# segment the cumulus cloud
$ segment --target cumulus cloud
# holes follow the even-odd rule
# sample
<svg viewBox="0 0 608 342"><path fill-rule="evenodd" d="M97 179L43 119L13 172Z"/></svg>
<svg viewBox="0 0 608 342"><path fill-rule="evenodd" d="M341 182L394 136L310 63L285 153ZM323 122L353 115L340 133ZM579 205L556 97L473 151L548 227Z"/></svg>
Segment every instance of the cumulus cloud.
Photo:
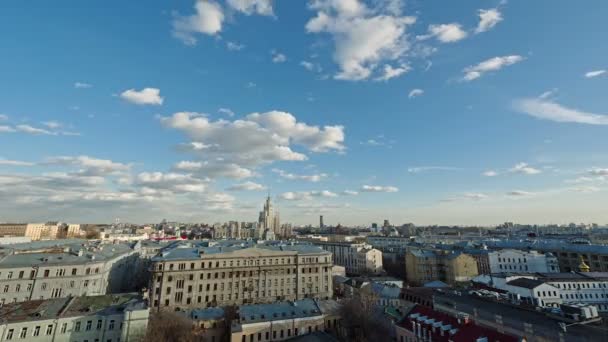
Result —
<svg viewBox="0 0 608 342"><path fill-rule="evenodd" d="M74 88L80 89L84 89L91 88L94 86L92 84L83 82L75 82L74 84Z"/></svg>
<svg viewBox="0 0 608 342"><path fill-rule="evenodd" d="M498 175L498 172L493 170L487 170L482 173L483 176L488 177L494 177Z"/></svg>
<svg viewBox="0 0 608 342"><path fill-rule="evenodd" d="M408 98L414 98L420 96L424 94L424 90L416 88L411 90L408 95Z"/></svg>
<svg viewBox="0 0 608 342"><path fill-rule="evenodd" d="M400 190L396 187L392 186L388 186L368 185L363 185L360 190L362 192L397 192Z"/></svg>
<svg viewBox="0 0 608 342"><path fill-rule="evenodd" d="M405 65L394 67L388 64L383 67L383 72L380 76L375 79L377 81L387 81L393 78L398 77L412 69L409 66Z"/></svg>
<svg viewBox="0 0 608 342"><path fill-rule="evenodd" d="M260 184L253 182L249 181L241 183L235 184L226 189L232 191L259 191L264 190L267 188L266 187Z"/></svg>
<svg viewBox="0 0 608 342"><path fill-rule="evenodd" d="M273 14L272 0L227 0L227 4L232 8L247 15L257 14L267 16L272 16Z"/></svg>
<svg viewBox="0 0 608 342"><path fill-rule="evenodd" d="M310 9L316 11L316 15L306 23L306 30L310 33L326 33L331 36L335 45L333 56L334 61L338 64L340 71L334 75L334 79L356 81L368 79L377 71L379 65L386 65L386 62L403 60L410 47L406 30L408 26L415 22L415 17L402 16L387 8L370 8L360 0L314 0L309 3ZM386 66L385 68L381 74L386 74Z"/></svg>
<svg viewBox="0 0 608 342"><path fill-rule="evenodd" d="M5 121L9 119L9 117L8 116L4 114L0 114L0 121Z"/></svg>
<svg viewBox="0 0 608 342"><path fill-rule="evenodd" d="M283 63L287 61L287 57L282 53L279 52L275 50L271 50L272 62L275 63Z"/></svg>
<svg viewBox="0 0 608 342"><path fill-rule="evenodd" d="M477 12L480 20L476 29L475 28L475 33L478 34L487 31L491 29L503 20L502 14L500 12L496 7L492 9L486 9L488 10L481 9Z"/></svg>
<svg viewBox="0 0 608 342"><path fill-rule="evenodd" d="M597 192L601 190L601 188L594 186L579 186L581 187L576 187L570 188L571 191L585 193L590 193Z"/></svg>
<svg viewBox="0 0 608 342"><path fill-rule="evenodd" d="M173 25L173 33L174 37L180 40L187 45L195 45L197 42L196 34L215 35L221 31L225 16L221 5L214 1L206 0L197 0L194 7L195 13L189 16L182 16L178 15L174 18Z"/></svg>
<svg viewBox="0 0 608 342"><path fill-rule="evenodd" d="M310 200L315 197L329 197L329 198L339 196L335 193L327 190L323 190L319 191L314 191L292 192L286 192L280 195L281 198L285 200L292 201L306 200Z"/></svg>
<svg viewBox="0 0 608 342"><path fill-rule="evenodd" d="M520 62L524 60L523 56L515 55L509 55L507 56L494 57L481 62L479 64L465 68L463 71L465 74L463 77L463 81L471 81L477 79L481 77L488 72L497 71L503 68Z"/></svg>
<svg viewBox="0 0 608 342"><path fill-rule="evenodd" d="M56 121L46 121L48 122L43 122L42 124L47 127L51 129L57 129L63 126L62 125L62 124Z"/></svg>
<svg viewBox="0 0 608 342"><path fill-rule="evenodd" d="M145 88L139 91L134 89L129 89L121 93L120 96L123 99L129 102L139 105L162 105L164 98L160 96L160 90L157 88Z"/></svg>
<svg viewBox="0 0 608 342"><path fill-rule="evenodd" d="M456 23L447 24L429 25L428 30L428 34L424 35L417 36L417 40L425 40L431 38L435 38L439 41L443 43L451 43L459 41L466 38L468 34L462 28L460 24Z"/></svg>
<svg viewBox="0 0 608 342"><path fill-rule="evenodd" d="M483 200L489 198L489 196L483 193L472 192L468 192L458 196L452 197L441 200L441 202L448 202L467 201L478 201Z"/></svg>
<svg viewBox="0 0 608 342"><path fill-rule="evenodd" d="M204 192L206 188L206 182L189 174L154 172L143 172L138 174L135 181L137 185L142 186L150 195L164 190L176 193L195 192Z"/></svg>
<svg viewBox="0 0 608 342"><path fill-rule="evenodd" d="M594 176L608 176L608 168L593 168L588 171L588 174Z"/></svg>
<svg viewBox="0 0 608 342"><path fill-rule="evenodd" d="M341 193L344 195L349 196L355 196L359 194L359 192L357 191L349 190L345 190Z"/></svg>
<svg viewBox="0 0 608 342"><path fill-rule="evenodd" d="M606 73L608 71L601 69L603 70L596 70L587 72L584 76L587 78L592 78L600 76Z"/></svg>
<svg viewBox="0 0 608 342"><path fill-rule="evenodd" d="M608 125L608 114L598 114L584 111L563 106L551 100L544 98L526 98L514 101L513 108L517 111L540 119L566 123L566 122L575 123L595 125Z"/></svg>
<svg viewBox="0 0 608 342"><path fill-rule="evenodd" d="M273 172L279 175L280 177L291 180L302 180L312 182L318 182L322 180L328 176L327 174L323 173L307 175L301 175L290 173L280 169L272 169L272 173Z"/></svg>
<svg viewBox="0 0 608 342"><path fill-rule="evenodd" d="M509 170L509 172L514 173L529 175L531 175L540 174L542 171L538 169L532 167L527 164L527 163L522 162L517 164L514 167Z"/></svg>
<svg viewBox="0 0 608 342"><path fill-rule="evenodd" d="M197 176L214 178L223 177L237 179L252 177L259 166L279 161L306 161L308 157L304 152L314 152L321 153L333 151L339 152L343 151L344 132L342 126L313 126L299 121L290 113L275 111L263 113L254 113L233 121L222 119L214 121L203 115L191 112L180 112L168 117L160 117L163 126L184 132L191 142L178 145L179 150L191 153L196 157L194 161L178 163L174 168L180 171L194 172ZM317 180L313 175L296 175L285 173L283 175L294 179ZM300 152L294 151L295 145L304 151Z"/></svg>
<svg viewBox="0 0 608 342"><path fill-rule="evenodd" d="M29 134L36 135L56 135L57 133L45 129L39 128L38 128L25 124L21 125L17 125L16 128L17 131Z"/></svg>

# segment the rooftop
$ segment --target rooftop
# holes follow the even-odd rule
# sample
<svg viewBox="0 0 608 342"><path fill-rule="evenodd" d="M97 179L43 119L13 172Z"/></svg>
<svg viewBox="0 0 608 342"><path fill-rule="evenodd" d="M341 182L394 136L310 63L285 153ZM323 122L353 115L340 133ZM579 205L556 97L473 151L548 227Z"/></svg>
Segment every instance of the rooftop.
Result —
<svg viewBox="0 0 608 342"><path fill-rule="evenodd" d="M133 294L129 293L112 295L80 297L70 297L42 300L37 300L6 304L0 308L0 316L2 321L10 323L15 322L43 320L64 317L95 315L109 315L118 313L126 310L145 309L146 305L138 294Z"/></svg>
<svg viewBox="0 0 608 342"><path fill-rule="evenodd" d="M512 280L506 283L508 285L525 288L529 289L533 289L539 286L544 284L544 282L539 280L526 278L517 278L519 279Z"/></svg>
<svg viewBox="0 0 608 342"><path fill-rule="evenodd" d="M265 304L260 304L244 305L240 306L239 310L240 324L250 323L272 321L299 318L309 317L321 315L321 310L316 301L312 299L303 299L294 302L288 301Z"/></svg>

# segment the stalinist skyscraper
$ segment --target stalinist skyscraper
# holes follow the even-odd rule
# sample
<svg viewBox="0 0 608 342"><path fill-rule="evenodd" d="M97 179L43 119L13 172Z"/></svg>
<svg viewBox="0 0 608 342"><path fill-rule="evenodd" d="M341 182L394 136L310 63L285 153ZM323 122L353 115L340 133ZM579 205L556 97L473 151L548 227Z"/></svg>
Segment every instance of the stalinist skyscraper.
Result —
<svg viewBox="0 0 608 342"><path fill-rule="evenodd" d="M276 239L276 236L280 234L280 224L278 212L276 213L274 212L270 197L271 196L267 196L266 200L263 207L263 211L261 211L259 215L258 228L263 233L263 237L268 240Z"/></svg>

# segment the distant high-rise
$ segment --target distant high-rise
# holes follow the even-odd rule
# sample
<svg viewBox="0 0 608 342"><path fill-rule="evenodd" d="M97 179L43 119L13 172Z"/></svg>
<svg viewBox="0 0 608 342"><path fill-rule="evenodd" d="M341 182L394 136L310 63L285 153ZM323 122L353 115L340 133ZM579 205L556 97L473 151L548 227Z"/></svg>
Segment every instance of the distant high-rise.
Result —
<svg viewBox="0 0 608 342"><path fill-rule="evenodd" d="M258 229L261 231L258 233L268 236L274 237L281 234L280 229L280 223L279 214L274 212L270 197L269 195L264 203L263 210L259 214Z"/></svg>
<svg viewBox="0 0 608 342"><path fill-rule="evenodd" d="M388 219L385 219L384 222L383 227L385 228L390 227L390 224Z"/></svg>
<svg viewBox="0 0 608 342"><path fill-rule="evenodd" d="M323 215L320 215L320 219L319 226L320 228L324 228L324 226Z"/></svg>

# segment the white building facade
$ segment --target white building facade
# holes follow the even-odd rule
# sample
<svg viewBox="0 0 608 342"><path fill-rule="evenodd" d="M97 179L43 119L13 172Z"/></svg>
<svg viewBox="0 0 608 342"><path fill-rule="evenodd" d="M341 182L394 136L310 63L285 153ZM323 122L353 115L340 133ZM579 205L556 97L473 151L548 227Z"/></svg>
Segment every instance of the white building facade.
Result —
<svg viewBox="0 0 608 342"><path fill-rule="evenodd" d="M539 272L543 273L556 272L560 271L557 258L552 253L540 253L536 251L527 251L507 249L491 252L488 255L490 267L490 271L493 273L510 272L517 272L534 273Z"/></svg>

